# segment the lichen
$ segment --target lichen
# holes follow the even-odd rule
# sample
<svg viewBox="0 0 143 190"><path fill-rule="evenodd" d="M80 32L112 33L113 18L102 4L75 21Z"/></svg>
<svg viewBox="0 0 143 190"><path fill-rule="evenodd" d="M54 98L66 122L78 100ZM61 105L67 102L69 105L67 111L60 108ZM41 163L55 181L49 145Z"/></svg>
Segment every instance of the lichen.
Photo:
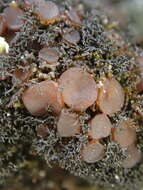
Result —
<svg viewBox="0 0 143 190"><path fill-rule="evenodd" d="M38 77L40 73L45 73L51 78L51 71L54 72L52 79L56 79L65 71L72 66L80 66L85 70L93 74L95 81L98 81L101 77L113 75L120 83L127 93L126 102L122 110L118 113L113 115L110 119L115 126L123 119L131 119L139 128L137 132L138 140L138 146L143 153L143 133L142 129L143 121L143 116L137 112L143 112L143 95L136 92L135 87L138 76L134 71L136 66L134 58L138 54L137 49L130 44L124 45L120 47L110 39L106 33L111 31L107 26L113 23L107 18L109 24L103 25L102 11L94 11L90 14L85 11L82 26L78 28L81 38L80 42L76 45L72 46L62 40L62 31L69 29L75 29L76 27L67 25L64 21L55 22L54 24L46 26L41 24L33 12L33 8L25 9L22 2L20 5L25 12L24 23L21 29L16 35L10 44L9 55L0 55L0 70L6 79L0 81L0 169L0 184L6 182L18 172L22 171L26 167L24 162L29 162L33 155L40 163L40 159L45 160L48 166L58 165L62 168L75 175L85 179L92 183L115 189L124 189L129 190L134 189L138 190L143 179L143 164L141 163L130 169L125 169L121 166L121 162L126 156L126 149L122 149L117 143L111 141L109 137L102 142L107 148L105 158L98 162L93 164L89 164L83 161L80 153L82 146L88 142L88 121L98 109L91 107L84 112L80 114L80 121L82 128L80 133L76 137L66 138L59 137L56 129L57 117L53 115L49 109L47 117L36 117L31 115L24 107L21 98L21 94L26 87L41 81ZM51 44L56 44L57 49L60 53L59 63L53 70L45 68L43 69L39 67L38 53L42 46ZM18 68L23 68L23 62L28 63L28 67L32 69L33 73L29 82L21 83L13 82L12 77L12 72L8 72ZM39 137L36 133L36 128L41 124L46 124L49 126L48 131L48 136L44 137ZM64 10L68 8L67 3L61 8ZM112 27L111 30L117 33L116 28Z"/></svg>

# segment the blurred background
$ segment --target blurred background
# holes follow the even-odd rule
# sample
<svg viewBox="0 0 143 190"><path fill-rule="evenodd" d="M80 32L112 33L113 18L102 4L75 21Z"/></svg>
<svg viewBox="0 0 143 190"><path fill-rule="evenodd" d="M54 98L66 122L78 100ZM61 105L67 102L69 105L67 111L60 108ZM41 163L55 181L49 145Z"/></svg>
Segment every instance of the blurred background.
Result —
<svg viewBox="0 0 143 190"><path fill-rule="evenodd" d="M98 7L105 11L105 13L109 14L114 21L118 22L122 29L128 32L129 36L128 36L132 42L136 43L142 46L143 44L143 20L142 22L143 14L143 0L83 0L84 3L89 7L94 7L94 8Z"/></svg>

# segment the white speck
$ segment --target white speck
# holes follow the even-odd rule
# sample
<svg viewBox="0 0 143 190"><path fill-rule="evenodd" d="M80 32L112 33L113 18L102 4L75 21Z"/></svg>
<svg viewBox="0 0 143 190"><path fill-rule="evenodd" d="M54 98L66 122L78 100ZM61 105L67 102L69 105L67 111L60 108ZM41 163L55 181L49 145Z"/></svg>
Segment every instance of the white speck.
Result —
<svg viewBox="0 0 143 190"><path fill-rule="evenodd" d="M12 114L9 113L7 113L7 117L8 117Z"/></svg>
<svg viewBox="0 0 143 190"><path fill-rule="evenodd" d="M120 179L118 175L115 175L115 179L118 180Z"/></svg>
<svg viewBox="0 0 143 190"><path fill-rule="evenodd" d="M111 70L112 69L112 65L109 65L109 70Z"/></svg>
<svg viewBox="0 0 143 190"><path fill-rule="evenodd" d="M21 56L21 59L24 59L24 56Z"/></svg>
<svg viewBox="0 0 143 190"><path fill-rule="evenodd" d="M5 38L1 37L0 38L0 53L8 53L9 51L9 45L5 40Z"/></svg>
<svg viewBox="0 0 143 190"><path fill-rule="evenodd" d="M103 82L101 81L99 81L98 86L100 89L103 85Z"/></svg>

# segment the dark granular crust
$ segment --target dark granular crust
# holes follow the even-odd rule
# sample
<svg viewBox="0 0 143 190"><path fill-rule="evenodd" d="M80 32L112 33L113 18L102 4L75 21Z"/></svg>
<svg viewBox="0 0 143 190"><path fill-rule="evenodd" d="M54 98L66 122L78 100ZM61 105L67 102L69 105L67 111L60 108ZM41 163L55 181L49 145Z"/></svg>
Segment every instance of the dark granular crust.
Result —
<svg viewBox="0 0 143 190"><path fill-rule="evenodd" d="M106 148L106 154L103 159L93 164L89 164L83 161L81 155L81 149L89 140L88 133L88 122L94 115L94 113L99 113L98 107L93 105L88 108L85 112L79 113L79 117L81 126L80 134L74 137L66 138L59 137L56 127L58 117L54 116L49 107L46 117L40 117L32 116L25 108L21 99L22 92L29 86L47 79L57 80L63 72L72 67L77 66L90 73L94 76L95 81L98 82L100 78L114 76L120 83L126 93L126 98L124 106L121 111L110 117L111 122L115 127L124 119L130 120L134 125L138 126L137 131L137 146L143 153L143 114L143 107L142 94L137 93L135 87L139 77L136 72L136 64L134 59L138 54L137 50L126 41L118 34L111 21L101 12L96 10L89 13L85 11L81 16L82 22L81 26L70 24L70 20L65 20L64 14L60 20L48 25L42 25L34 13L34 7L29 8L25 8L21 0L20 7L25 11L24 23L21 29L15 36L11 42L9 42L10 50L8 55L0 55L0 75L5 75L5 80L0 80L0 174L0 183L3 184L5 180L9 179L22 170L27 167L27 162L33 159L38 160L39 157L47 162L49 166L57 165L75 175L83 178L92 183L115 189L124 189L129 190L134 189L138 190L143 180L143 167L142 163L137 164L134 168L128 169L124 169L121 165L122 160L127 157L126 149L121 148L118 144L112 141L110 137L103 139L102 143ZM55 47L59 54L58 64L51 67L42 64L41 60L39 60L39 51L45 46ZM17 80L13 80L13 70L25 67L31 70L31 74L30 79L25 82ZM78 30L80 37L80 41L76 44L72 45L63 41L63 32ZM47 136L41 138L36 132L37 127L43 125L47 125L48 129ZM66 2L60 8L61 12L65 12L70 9ZM122 41L117 38L121 37Z"/></svg>

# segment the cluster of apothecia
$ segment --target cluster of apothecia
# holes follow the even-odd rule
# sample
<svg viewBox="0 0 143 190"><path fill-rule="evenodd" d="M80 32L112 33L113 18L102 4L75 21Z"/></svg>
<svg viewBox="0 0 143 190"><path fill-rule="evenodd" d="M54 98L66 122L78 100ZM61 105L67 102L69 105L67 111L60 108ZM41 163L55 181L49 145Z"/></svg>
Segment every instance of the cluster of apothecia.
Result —
<svg viewBox="0 0 143 190"><path fill-rule="evenodd" d="M127 158L122 163L123 168L130 168L136 165L141 159L141 152L137 149L136 142L136 127L131 124L128 120L121 121L116 128L110 120L110 116L121 111L125 101L125 92L118 80L114 76L101 78L99 81L95 81L94 76L80 67L71 67L61 74L61 75L58 79L50 80L45 80L29 87L23 92L22 97L23 104L30 113L35 116L45 116L50 108L53 114L58 117L57 127L57 131L60 137L72 137L78 135L80 132L81 126L79 118L80 113L85 111L90 107L94 105L97 107L98 113L94 115L88 123L89 129L88 133L89 139L89 143L84 146L81 150L81 155L83 160L88 163L94 163L103 159L106 152L106 148L102 141L104 138L111 137L111 141L115 141L117 143L123 148L127 148ZM35 5L35 14L38 18L41 24L46 25L52 24L62 19L64 19L73 26L78 27L82 24L81 19L75 9L71 9L61 17L59 8L56 4L50 1L38 0L25 0L25 8ZM0 35L4 35L7 29L14 32L19 30L23 24L22 17L24 13L23 10L18 7L16 3L11 3L9 7L5 8L0 18L1 21L0 26ZM58 63L59 53L55 47L43 47L39 52L39 59L43 60L45 64L53 65ZM80 40L80 35L77 29L63 34L63 40L72 45L77 44ZM18 69L14 71L15 77L22 81L28 80L29 74L29 70L22 70ZM45 128L39 128L39 135L44 136L48 134ZM143 91L143 83L142 81L136 86L139 91Z"/></svg>
<svg viewBox="0 0 143 190"><path fill-rule="evenodd" d="M122 147L128 149L130 155L123 163L123 167L131 167L135 165L140 159L141 155L139 151L135 146L136 140L136 130L129 121L124 121L121 122L118 127L114 128L114 127L110 120L111 115L120 111L124 104L125 94L123 89L118 81L114 78L105 78L100 81L97 85L92 75L78 67L73 67L64 72L57 81L48 80L40 82L40 83L29 87L23 94L22 99L24 104L27 109L32 115L39 116L45 115L47 111L50 107L55 115L58 116L57 128L58 134L62 137L69 137L76 136L80 131L80 127L79 113L84 111L88 108L94 104L100 109L100 113L95 115L89 122L89 138L92 139L81 151L82 156L83 160L89 163L93 163L102 159L105 155L106 147L102 145L101 140L106 137L111 136L112 140L118 143ZM71 112L66 108L70 108ZM135 157L134 155L139 155Z"/></svg>
<svg viewBox="0 0 143 190"><path fill-rule="evenodd" d="M38 18L41 24L47 25L52 24L58 21L63 20L64 20L70 24L75 26L77 27L81 25L81 21L80 17L77 12L73 9L71 8L68 12L64 13L60 13L60 11L57 5L54 3L50 1L38 0L25 0L24 3L24 7L27 8L32 7L30 6L35 6L34 13ZM4 35L10 31L11 32L15 32L20 30L24 21L24 19L23 18L25 13L24 12L18 5L15 1L12 1L8 7L6 7L0 15L0 35ZM63 39L69 43L74 44L75 44L80 40L80 36L77 30L72 30L72 31L64 33L63 35ZM12 39L12 35L10 35L11 37Z"/></svg>

